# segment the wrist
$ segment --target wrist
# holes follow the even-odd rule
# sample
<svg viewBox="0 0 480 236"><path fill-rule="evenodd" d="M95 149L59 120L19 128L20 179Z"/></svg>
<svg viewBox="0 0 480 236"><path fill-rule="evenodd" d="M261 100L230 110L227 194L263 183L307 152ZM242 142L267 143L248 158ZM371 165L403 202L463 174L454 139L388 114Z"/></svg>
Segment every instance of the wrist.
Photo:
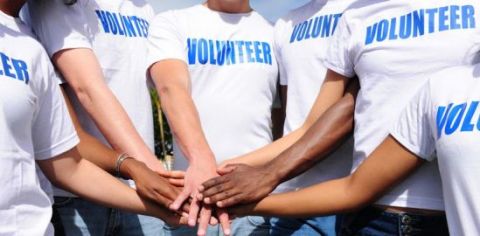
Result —
<svg viewBox="0 0 480 236"><path fill-rule="evenodd" d="M260 167L265 174L265 176L266 180L270 182L272 187L274 188L278 186L281 183L285 176L284 173L283 168L281 165L277 167L276 163L269 163L271 164L267 164L263 165Z"/></svg>
<svg viewBox="0 0 480 236"><path fill-rule="evenodd" d="M140 172L143 171L148 168L144 163L137 160L133 158L129 158L125 160L124 160L119 169L120 175L122 177L126 179L135 179L135 175Z"/></svg>
<svg viewBox="0 0 480 236"><path fill-rule="evenodd" d="M216 166L217 166L215 158L213 154L205 154L207 155L203 155L191 156L193 157L189 158L189 162L190 166L194 166L203 168L216 170Z"/></svg>

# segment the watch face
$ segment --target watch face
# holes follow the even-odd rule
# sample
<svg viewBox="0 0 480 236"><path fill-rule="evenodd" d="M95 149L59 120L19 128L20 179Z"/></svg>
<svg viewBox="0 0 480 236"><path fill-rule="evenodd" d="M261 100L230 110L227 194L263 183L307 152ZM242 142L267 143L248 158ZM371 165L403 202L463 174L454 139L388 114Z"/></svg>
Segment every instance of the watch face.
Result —
<svg viewBox="0 0 480 236"><path fill-rule="evenodd" d="M66 5L72 5L76 3L78 1L76 0L63 0Z"/></svg>

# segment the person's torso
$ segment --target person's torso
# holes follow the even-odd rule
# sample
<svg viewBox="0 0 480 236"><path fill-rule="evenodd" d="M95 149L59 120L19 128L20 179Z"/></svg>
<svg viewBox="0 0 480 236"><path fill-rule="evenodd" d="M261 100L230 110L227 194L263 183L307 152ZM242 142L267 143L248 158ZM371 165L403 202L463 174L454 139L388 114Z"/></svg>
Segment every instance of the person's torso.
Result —
<svg viewBox="0 0 480 236"><path fill-rule="evenodd" d="M42 92L42 83L44 83L46 73L40 64L48 64L48 58L40 45L33 37L29 29L19 20L6 15L0 11L0 142L0 178L2 185L2 193L0 199L0 234L5 235L19 234L24 235L40 235L52 233L52 229L49 225L51 214L51 202L45 192L41 189L38 177L36 173L32 135L32 127L40 106L39 96Z"/></svg>
<svg viewBox="0 0 480 236"><path fill-rule="evenodd" d="M426 80L428 74L447 67L474 63L480 40L477 28L479 21L480 4L476 1L419 1L409 2L393 0L389 1L377 1L360 2L344 15L352 36L348 46L349 50L348 55L354 66L354 70L360 80L361 89L358 95L355 113L355 128L354 167L358 166L388 135L388 129L409 100ZM442 210L440 179L435 163L425 165L377 202L381 204Z"/></svg>
<svg viewBox="0 0 480 236"><path fill-rule="evenodd" d="M186 61L190 72L192 98L199 113L201 124L207 140L215 155L217 163L258 148L271 142L271 107L275 95L278 70L273 45L273 27L265 19L255 12L243 14L228 14L213 11L202 5L198 5L193 7L177 11L173 13L180 26L179 33L184 41L184 45L187 49ZM180 151L176 148L176 168L184 169L188 165Z"/></svg>
<svg viewBox="0 0 480 236"><path fill-rule="evenodd" d="M293 11L278 21L275 27L275 41L277 48L277 60L279 61L281 81L285 81L288 87L286 113L284 129L284 135L288 134L301 126L309 113L318 94L325 77L326 71L323 61L325 57L329 39L333 34L343 12L353 1L335 1L315 0ZM353 140L349 140L327 159L317 164L301 175L280 185L276 191L288 191L307 186L330 179L342 177L349 174L352 164Z"/></svg>
<svg viewBox="0 0 480 236"><path fill-rule="evenodd" d="M478 235L480 231L479 221L480 217L480 187L477 183L480 179L480 147L479 143L480 133L480 65L456 68L445 72L440 78L433 78L431 88L432 100L430 116L428 122L433 132L431 136L435 138L435 147L442 179L446 210L450 233L454 235Z"/></svg>

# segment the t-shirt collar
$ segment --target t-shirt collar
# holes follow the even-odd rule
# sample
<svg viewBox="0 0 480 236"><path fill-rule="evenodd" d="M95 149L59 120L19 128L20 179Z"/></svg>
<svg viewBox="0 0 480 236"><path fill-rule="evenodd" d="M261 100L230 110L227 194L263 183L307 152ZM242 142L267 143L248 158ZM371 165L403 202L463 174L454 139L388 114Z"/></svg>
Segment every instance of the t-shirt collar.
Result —
<svg viewBox="0 0 480 236"><path fill-rule="evenodd" d="M0 23L4 25L17 25L22 23L21 19L20 18L11 16L7 14L0 10Z"/></svg>

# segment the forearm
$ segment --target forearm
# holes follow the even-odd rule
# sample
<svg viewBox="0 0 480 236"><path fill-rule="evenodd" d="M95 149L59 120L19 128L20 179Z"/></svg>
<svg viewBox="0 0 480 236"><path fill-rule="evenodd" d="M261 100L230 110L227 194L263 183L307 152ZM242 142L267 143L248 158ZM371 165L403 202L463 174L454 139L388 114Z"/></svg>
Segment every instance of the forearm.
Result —
<svg viewBox="0 0 480 236"><path fill-rule="evenodd" d="M298 191L280 194L275 194L271 195L251 207L245 214L254 215L288 217L301 218L324 215L329 215L342 212L350 211L359 208L368 202L368 199L351 199L347 185L347 179L339 179L310 187Z"/></svg>
<svg viewBox="0 0 480 236"><path fill-rule="evenodd" d="M169 120L169 123L173 134L182 152L191 163L195 163L199 161L200 157L204 161L214 162L212 150L209 147L201 127L199 116L190 96L180 89L173 89L168 92L161 92L162 106L163 104L164 111Z"/></svg>
<svg viewBox="0 0 480 236"><path fill-rule="evenodd" d="M326 111L301 138L297 142L274 159L265 167L276 173L280 177L282 182L294 177L302 173L310 168L316 163L324 159L341 144L351 133L353 129L353 116L355 104L355 99L356 93L346 93L346 95L338 102Z"/></svg>
<svg viewBox="0 0 480 236"><path fill-rule="evenodd" d="M64 90L64 85L61 90L65 100L67 107L69 113L75 128L81 142L77 145L77 149L81 157L88 160L102 169L112 174L116 174L116 163L120 153L117 152L108 147L97 139L86 132L81 125L76 114L74 110L71 102L69 98L66 94ZM120 168L121 176L127 178L131 178L133 173L131 170L137 167L146 167L143 163L136 161L129 161L123 165L124 168Z"/></svg>
<svg viewBox="0 0 480 236"><path fill-rule="evenodd" d="M116 151L117 153L121 153L125 152L146 164L153 169L158 170L161 166L155 155L152 152L147 146L131 122L128 116L114 96L108 88L87 88L87 91L83 92L76 91L76 93L82 105L92 118L102 133Z"/></svg>
<svg viewBox="0 0 480 236"><path fill-rule="evenodd" d="M55 64L64 77L69 83L69 88L71 88L84 108L113 148L118 152L125 152L143 162L155 170L161 170L162 167L155 156L145 143L135 128L128 115L119 102L113 93L104 81L102 71L95 55L90 49L73 49L61 51L55 54L53 60Z"/></svg>
<svg viewBox="0 0 480 236"><path fill-rule="evenodd" d="M270 196L250 208L245 210L245 214L266 215L275 215L289 217L306 217L316 215L328 215L340 212L350 211L364 206L372 202L379 197L392 186L401 181L418 168L423 162L393 139L392 137L388 137L358 168L352 175L343 178L322 183L294 192Z"/></svg>
<svg viewBox="0 0 480 236"><path fill-rule="evenodd" d="M189 91L184 85L172 83L156 83L157 90L161 100L163 111L168 119L171 130L181 151L188 160L190 164L207 163L215 168L216 164L214 156L207 142L201 126L200 118Z"/></svg>
<svg viewBox="0 0 480 236"><path fill-rule="evenodd" d="M337 103L343 97L346 90L346 86L349 79L332 71L328 71L325 80L309 114L301 127L269 145L235 159L231 163L242 163L253 166L260 166L265 165L271 161L300 139L330 107Z"/></svg>
<svg viewBox="0 0 480 236"><path fill-rule="evenodd" d="M307 129L300 128L279 139L268 145L254 151L241 156L236 158L229 161L229 163L238 163L245 164L258 167L267 165L279 155L289 147L293 145L297 141L304 135Z"/></svg>
<svg viewBox="0 0 480 236"><path fill-rule="evenodd" d="M77 146L80 156L113 175L117 175L116 170L117 159L119 158L120 154L110 149L93 137L87 134L81 135L79 133L80 142ZM132 179L135 173L137 173L140 171L151 171L143 162L133 159L126 159L121 165L119 171L120 176L127 179Z"/></svg>
<svg viewBox="0 0 480 236"><path fill-rule="evenodd" d="M151 215L158 217L164 217L168 215L167 211L160 207L145 201L139 197L135 190L122 183L90 162L80 158L76 150L74 149L56 158L50 160L38 162L40 167L53 184L59 187L67 190L79 196L93 201L108 207L117 208L136 213Z"/></svg>

